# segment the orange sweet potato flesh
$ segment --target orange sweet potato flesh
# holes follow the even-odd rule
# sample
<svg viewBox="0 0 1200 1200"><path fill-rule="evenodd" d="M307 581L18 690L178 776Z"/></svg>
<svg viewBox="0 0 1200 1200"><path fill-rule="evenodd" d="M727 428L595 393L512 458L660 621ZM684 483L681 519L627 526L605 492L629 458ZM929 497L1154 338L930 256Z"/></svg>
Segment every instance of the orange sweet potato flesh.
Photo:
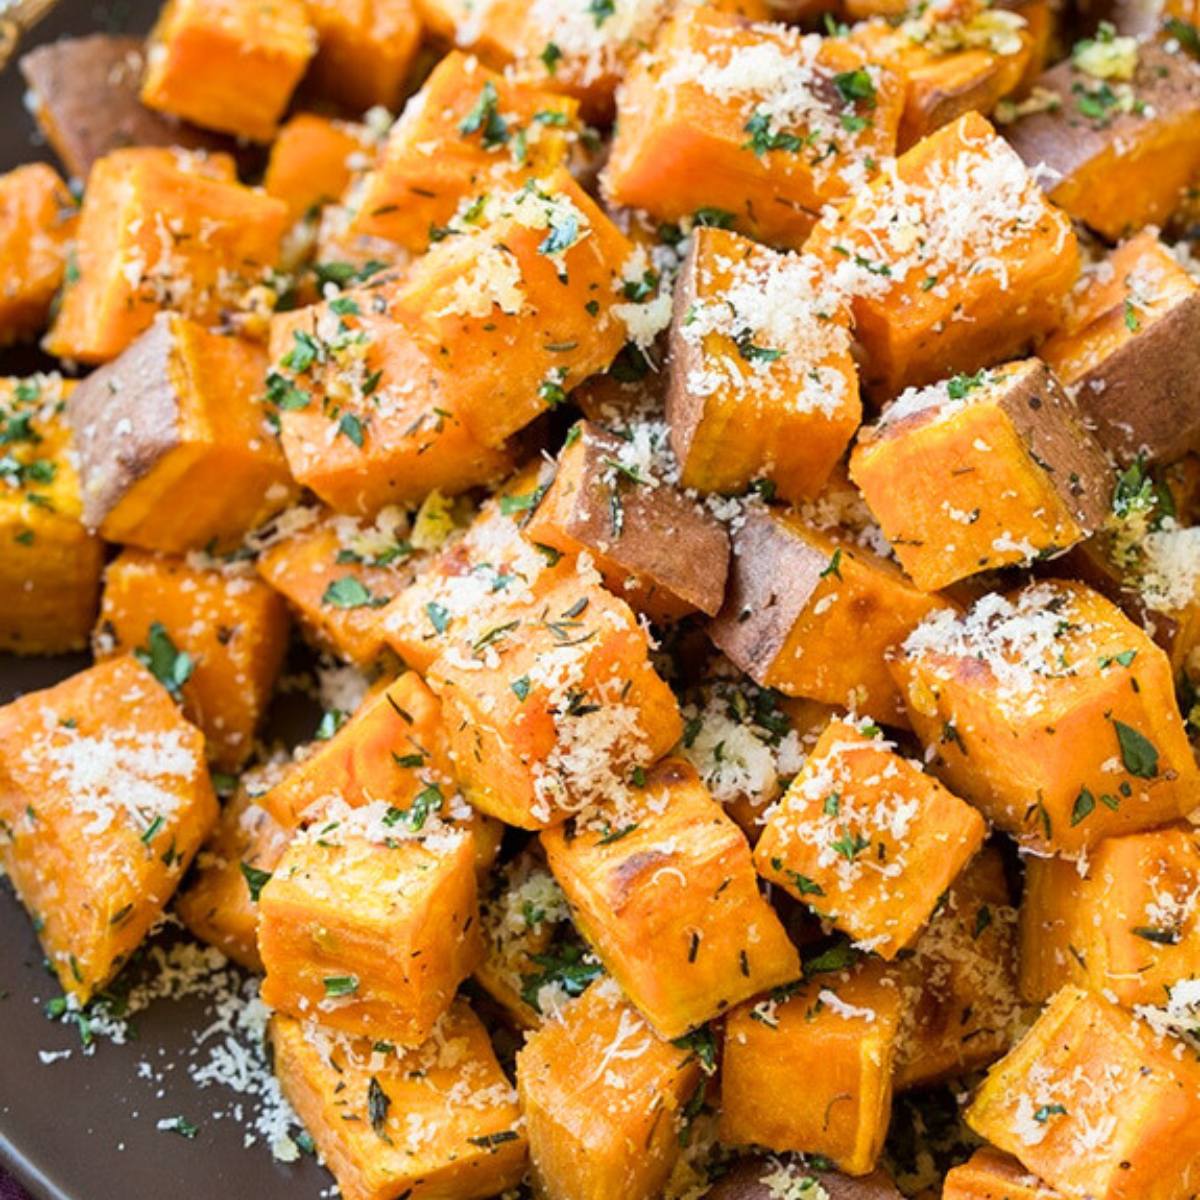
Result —
<svg viewBox="0 0 1200 1200"><path fill-rule="evenodd" d="M1024 1169L1018 1160L989 1146L976 1151L967 1162L950 1170L946 1176L942 1193L943 1200L1061 1200L1061 1194L1048 1187Z"/></svg>
<svg viewBox="0 0 1200 1200"><path fill-rule="evenodd" d="M156 920L216 820L218 809L204 760L203 735L184 721L166 690L132 657L122 657L86 670L49 689L27 693L0 710L0 861L36 925L46 956L64 990L83 1003L112 979Z"/></svg>
<svg viewBox="0 0 1200 1200"><path fill-rule="evenodd" d="M287 121L273 142L263 185L266 193L286 203L292 220L297 221L313 210L338 199L351 181L355 163L370 161L372 147L365 128L312 113L298 113Z"/></svg>
<svg viewBox="0 0 1200 1200"><path fill-rule="evenodd" d="M170 680L180 653L188 655L187 678L179 688L184 715L204 732L209 759L225 771L238 768L253 751L255 734L269 702L286 651L288 626L286 607L279 596L247 570L195 567L187 561L128 548L107 567L100 616L93 646L98 660L139 651L157 661L156 650L166 649L161 669Z"/></svg>
<svg viewBox="0 0 1200 1200"><path fill-rule="evenodd" d="M631 811L611 815L599 829L550 829L541 835L549 867L570 901L575 922L613 977L662 1038L677 1038L752 995L791 980L799 973L799 959L780 922L759 894L746 838L703 787L690 763L668 758L647 774L644 797L631 796Z"/></svg>
<svg viewBox="0 0 1200 1200"><path fill-rule="evenodd" d="M559 1020L548 1022L528 1038L517 1058L517 1085L526 1124L533 1175L540 1193L550 1200L599 1200L612 1196L647 1197L658 1196L678 1156L681 1113L700 1081L700 1066L694 1055L659 1038L609 980L600 980L564 1007Z"/></svg>
<svg viewBox="0 0 1200 1200"><path fill-rule="evenodd" d="M404 87L420 42L421 23L413 0L307 0L308 14L318 36L318 50L309 70L309 81L322 94L357 112L379 105L394 111L402 106Z"/></svg>
<svg viewBox="0 0 1200 1200"><path fill-rule="evenodd" d="M968 1125L1000 1149L1018 1156L1026 1168L1066 1194L1110 1200L1184 1200L1194 1193L1200 1168L1200 1130L1195 1117L1200 1098L1200 1064L1185 1054L1176 1055L1139 1020L1099 995L1067 986L1054 997L1022 1042L990 1072L965 1114Z"/></svg>
<svg viewBox="0 0 1200 1200"><path fill-rule="evenodd" d="M518 1185L526 1168L527 1145L515 1097L501 1069L484 1028L465 1001L459 999L439 1023L435 1036L422 1046L408 1051L382 1050L370 1040L313 1036L307 1024L277 1013L271 1020L270 1037L282 1090L309 1131L346 1200L392 1200L405 1194L412 1200L481 1200ZM426 1135L417 1144L409 1138L410 1115ZM384 1108L384 1117L373 1124L370 1114ZM372 1091L386 1098L371 1105ZM453 1045L460 1053L445 1053Z"/></svg>
<svg viewBox="0 0 1200 1200"><path fill-rule="evenodd" d="M6 598L0 617L0 649L15 654L55 654L84 648L95 617L103 558L103 543L82 524L79 481L70 445L69 429L58 411L73 385L56 376L0 379L0 435L5 441L5 456L13 465L0 478L0 542L6 549L0 560L0 590Z"/></svg>
<svg viewBox="0 0 1200 1200"><path fill-rule="evenodd" d="M888 961L912 943L937 907L940 897L981 845L987 828L980 814L894 750L892 743L837 719L826 728L781 802L772 810L753 856L759 872Z"/></svg>

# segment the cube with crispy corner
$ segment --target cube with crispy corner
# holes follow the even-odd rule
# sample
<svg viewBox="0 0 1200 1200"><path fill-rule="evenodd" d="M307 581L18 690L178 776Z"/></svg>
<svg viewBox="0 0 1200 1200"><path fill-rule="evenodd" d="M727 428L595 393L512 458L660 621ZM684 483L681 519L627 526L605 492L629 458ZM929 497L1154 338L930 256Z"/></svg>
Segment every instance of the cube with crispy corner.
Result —
<svg viewBox="0 0 1200 1200"><path fill-rule="evenodd" d="M1111 253L1096 270L1087 272L1071 303L1064 326L1041 347L1040 354L1077 399L1080 409L1094 426L1101 441L1122 462L1131 462L1140 452L1153 460L1169 462L1200 446L1200 284L1182 267L1152 231L1142 231Z"/></svg>
<svg viewBox="0 0 1200 1200"><path fill-rule="evenodd" d="M84 522L110 540L175 553L211 546L225 548L238 544L247 531L291 503L298 494L278 445L266 422L260 401L265 355L254 343L212 333L183 317L162 313L122 356L90 375L71 395L67 407L79 460Z"/></svg>
<svg viewBox="0 0 1200 1200"><path fill-rule="evenodd" d="M558 823L587 805L623 797L632 773L650 766L677 742L681 728L677 701L650 661L648 635L628 605L605 590L591 567L561 574L553 585L521 594L494 613L495 625L457 637L428 670L428 683L442 699L455 769L468 800L485 813L522 828L537 829ZM435 608L426 615L435 625L444 623L445 613Z"/></svg>
<svg viewBox="0 0 1200 1200"><path fill-rule="evenodd" d="M1028 1000L1043 1000L1068 981L1092 988L1127 1006L1160 1003L1176 981L1200 976L1200 831L1183 825L1105 839L1092 853L1082 878L1072 863L1054 859L1030 859L1021 916L1021 987Z"/></svg>
<svg viewBox="0 0 1200 1200"><path fill-rule="evenodd" d="M523 85L490 70L473 57L454 51L441 60L391 129L378 162L352 197L355 213L349 226L353 233L387 239L418 253L446 234L446 228L461 204L504 182L531 173L544 173L566 164L579 128L575 104L569 98Z"/></svg>
<svg viewBox="0 0 1200 1200"><path fill-rule="evenodd" d="M705 1200L775 1200L792 1192L804 1200L806 1191L820 1199L822 1192L830 1200L900 1200L901 1195L885 1170L881 1169L864 1176L850 1176L816 1165L804 1158L768 1156L737 1159L705 1194Z"/></svg>
<svg viewBox="0 0 1200 1200"><path fill-rule="evenodd" d="M876 727L861 727L834 719L820 737L782 800L771 809L753 857L759 873L813 908L862 946L889 960L912 944L935 910L943 893L981 846L987 827L978 812L949 792L911 760L904 758Z"/></svg>
<svg viewBox="0 0 1200 1200"><path fill-rule="evenodd" d="M776 915L759 893L746 837L710 796L689 763L671 757L651 769L621 804L541 834L549 867L569 900L576 924L612 976L661 1037L678 1038L749 997L797 977L800 959Z"/></svg>
<svg viewBox="0 0 1200 1200"><path fill-rule="evenodd" d="M413 0L307 0L307 10L318 37L318 48L309 73L313 86L323 95L359 113L377 105L394 111L402 100L405 83L421 40L421 23Z"/></svg>
<svg viewBox="0 0 1200 1200"><path fill-rule="evenodd" d="M46 956L64 990L83 1004L115 976L161 913L196 852L217 820L218 809L204 759L203 735L183 719L167 691L133 657L124 657L90 668L47 690L30 692L0 709L0 862L35 923Z"/></svg>
<svg viewBox="0 0 1200 1200"><path fill-rule="evenodd" d="M866 355L864 381L880 398L960 372L969 372L1018 356L1031 341L1057 327L1062 303L1077 277L1079 253L1069 218L1047 202L1023 162L983 117L971 111L924 139L897 159L896 166L819 224L805 247L833 269L835 285L851 296L857 337Z"/></svg>
<svg viewBox="0 0 1200 1200"><path fill-rule="evenodd" d="M1200 1182L1200 1125L1195 1118L1200 1102L1200 1065L1173 1038L1154 1035L1149 1026L1098 994L1066 986L1053 998L1023 1041L991 1070L964 1116L971 1128L1002 1150L1017 1156L1026 1168L1066 1194L1105 1200L1189 1200Z"/></svg>
<svg viewBox="0 0 1200 1200"><path fill-rule="evenodd" d="M116 151L97 162L90 175L78 227L75 266L63 294L61 307L43 345L51 354L91 364L112 360L152 323L157 312L171 309L203 324L215 323L247 303L250 291L260 286L279 258L281 240L289 221L285 203L235 181L233 161L222 155L210 158L164 149L143 148Z"/></svg>
<svg viewBox="0 0 1200 1200"><path fill-rule="evenodd" d="M916 590L895 566L870 550L810 527L794 512L764 509L751 512L733 537L730 578L724 608L708 630L716 646L757 682L785 693L851 708L889 724L906 723L900 693L889 673L884 654L900 642L929 614L946 606L943 600Z"/></svg>
<svg viewBox="0 0 1200 1200"><path fill-rule="evenodd" d="M106 568L99 622L92 642L97 661L132 652L181 703L184 715L205 733L208 756L219 768L238 768L253 750L254 738L271 697L287 646L288 618L283 599L256 576L249 564L203 564L128 548Z"/></svg>
<svg viewBox="0 0 1200 1200"><path fill-rule="evenodd" d="M620 95L617 131L604 176L605 193L616 203L644 209L660 220L676 221L701 209L719 209L731 214L738 230L758 239L797 247L807 235L824 205L844 199L869 178L880 161L894 154L904 95L902 80L845 39L807 37L799 30L772 24L750 24L708 7L686 8L661 30L653 49L635 64Z"/></svg>
<svg viewBox="0 0 1200 1200"><path fill-rule="evenodd" d="M701 1083L701 1066L691 1050L661 1039L610 979L593 983L583 995L564 1006L556 1020L548 1022L528 1038L517 1056L517 1086L525 1119L534 1179L547 1200L579 1200L615 1196L646 1200L659 1195L680 1152L679 1136L684 1110Z"/></svg>
<svg viewBox="0 0 1200 1200"><path fill-rule="evenodd" d="M29 163L0 176L0 320L0 346L30 338L44 329L54 297L64 278L70 256L70 242L77 224L78 210L76 202L56 172L45 163Z"/></svg>
<svg viewBox="0 0 1200 1200"><path fill-rule="evenodd" d="M519 1185L526 1166L527 1146L515 1094L497 1061L486 1030L465 1001L458 1000L439 1021L430 1040L415 1049L397 1050L393 1038L353 1039L277 1013L271 1020L270 1037L280 1087L308 1130L346 1200L481 1200Z"/></svg>
<svg viewBox="0 0 1200 1200"><path fill-rule="evenodd" d="M532 542L573 554L587 549L609 588L653 620L668 622L698 611L714 617L723 603L730 543L724 527L706 510L654 472L654 456L665 448L662 428L644 427L640 441L631 442L584 420L572 430L558 460L555 476L524 528L524 536Z"/></svg>
<svg viewBox="0 0 1200 1200"><path fill-rule="evenodd" d="M1049 200L1112 242L1148 224L1166 222L1200 169L1200 65L1178 46L1174 49L1151 40L1139 44L1133 37L1115 37L1110 28L1075 45L1072 56L1048 70L1037 81L1040 88L1059 99L1055 107L1024 116L1006 127L1005 135L1029 167L1042 166Z"/></svg>
<svg viewBox="0 0 1200 1200"><path fill-rule="evenodd" d="M1017 986L1017 910L1013 907L1000 851L989 846L967 866L949 888L909 955L896 964L904 1003L893 1078L897 1089L926 1086L983 1067L1009 1050L1021 1031L1024 1012Z"/></svg>
<svg viewBox="0 0 1200 1200"><path fill-rule="evenodd" d="M1030 359L904 391L875 424L860 430L849 470L905 570L920 589L934 591L976 573L1048 557L1095 533L1108 514L1113 473L1101 447L1085 427L1079 409L1043 362Z"/></svg>
<svg viewBox="0 0 1200 1200"><path fill-rule="evenodd" d="M1051 581L1033 584L1009 596L987 593L964 616L947 610L931 616L908 637L889 665L904 693L910 719L931 757L932 769L957 793L979 807L997 826L1038 850L1074 856L1112 835L1134 832L1171 821L1193 808L1200 777L1174 697L1173 675L1166 655L1110 602L1079 583Z"/></svg>
<svg viewBox="0 0 1200 1200"><path fill-rule="evenodd" d="M303 111L290 118L282 127L272 145L263 184L266 193L285 202L293 221L299 221L312 211L339 199L357 171L362 171L374 159L375 139L368 127Z"/></svg>
<svg viewBox="0 0 1200 1200"><path fill-rule="evenodd" d="M188 885L177 894L173 905L178 916L196 937L214 946L249 971L264 972L257 941L258 898L292 836L291 831L283 828L259 802L266 788L287 769L287 764L271 763L243 775L232 799L226 803L213 833L197 855L195 868Z"/></svg>
<svg viewBox="0 0 1200 1200"><path fill-rule="evenodd" d="M782 255L721 228L697 228L676 289L666 410L672 445L681 465L681 484L704 491L738 492L756 478L769 479L782 499L793 501L818 494L862 420L857 372L852 355L848 313L842 299L830 290L828 273L817 259Z"/></svg>
<svg viewBox="0 0 1200 1200"><path fill-rule="evenodd" d="M818 973L758 1001L744 1004L727 1017L721 1062L722 1086L719 1132L723 1143L734 1145L756 1144L775 1151L800 1151L822 1155L848 1174L863 1175L873 1170L887 1132L892 1100L892 1067L897 1045L901 1003L900 991L879 962L868 960L844 970Z"/></svg>
<svg viewBox="0 0 1200 1200"><path fill-rule="evenodd" d="M355 807L335 796L290 843L259 895L258 945L266 973L262 986L262 1000L273 1008L354 1034L395 1041L409 1047L422 1043L453 999L457 987L474 969L484 953L477 904L474 838L462 822L441 819L442 794L434 787L421 794L405 809L378 798Z"/></svg>
<svg viewBox="0 0 1200 1200"><path fill-rule="evenodd" d="M0 442L4 449L0 470L0 589L6 600L0 613L0 651L22 654L55 654L84 648L95 615L104 553L100 539L83 525L79 482L68 428L61 414L72 385L57 375L37 375L24 378L0 378Z"/></svg>
<svg viewBox="0 0 1200 1200"><path fill-rule="evenodd" d="M941 1200L1062 1200L1062 1196L1023 1168L1020 1161L989 1146L977 1150L967 1162L951 1169L945 1177Z"/></svg>
<svg viewBox="0 0 1200 1200"><path fill-rule="evenodd" d="M150 108L192 121L197 125L257 141L270 141L294 90L316 48L316 35L304 0L168 0L150 37L140 99Z"/></svg>

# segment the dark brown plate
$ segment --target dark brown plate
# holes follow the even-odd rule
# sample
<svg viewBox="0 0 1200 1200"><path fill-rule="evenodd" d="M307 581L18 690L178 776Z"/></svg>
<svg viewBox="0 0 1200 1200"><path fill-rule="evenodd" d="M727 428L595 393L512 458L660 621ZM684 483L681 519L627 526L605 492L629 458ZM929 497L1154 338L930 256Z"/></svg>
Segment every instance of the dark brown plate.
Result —
<svg viewBox="0 0 1200 1200"><path fill-rule="evenodd" d="M208 1024L205 1002L197 999L157 1003L135 1018L136 1038L123 1046L99 1041L92 1056L84 1057L76 1029L47 1020L42 1007L60 991L44 967L34 930L7 882L0 882L0 1162L41 1200L213 1200L217 1198L269 1200L315 1200L333 1181L310 1157L288 1166L276 1163L263 1143L244 1148L244 1126L230 1117L214 1121L213 1109L228 1110L238 1097L221 1087L197 1088L186 1071L195 1033ZM98 32L146 32L158 7L157 0L63 1L22 43L22 49L60 36ZM24 85L14 64L0 73L0 172L34 159L54 159L38 138L23 103ZM87 665L86 657L22 660L0 655L0 702L52 683ZM32 348L0 354L0 374L13 374L48 365ZM156 1128L157 1120L182 1115L199 1127L194 1141ZM44 1065L39 1051L72 1050L70 1057ZM162 1080L140 1078L138 1063L149 1061Z"/></svg>

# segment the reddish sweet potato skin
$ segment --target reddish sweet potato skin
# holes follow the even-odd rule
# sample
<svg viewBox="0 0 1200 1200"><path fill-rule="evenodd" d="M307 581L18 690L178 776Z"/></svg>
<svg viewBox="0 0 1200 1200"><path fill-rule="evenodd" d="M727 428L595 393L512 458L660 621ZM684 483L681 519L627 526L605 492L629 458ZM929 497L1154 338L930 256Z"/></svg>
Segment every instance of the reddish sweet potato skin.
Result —
<svg viewBox="0 0 1200 1200"><path fill-rule="evenodd" d="M773 1200L780 1195L777 1187L762 1181L778 1173L778 1161L766 1158L742 1159L715 1184L704 1193L703 1200ZM855 1178L837 1172L795 1167L792 1172L796 1180L813 1179L831 1200L901 1200L902 1195L883 1169L869 1175Z"/></svg>

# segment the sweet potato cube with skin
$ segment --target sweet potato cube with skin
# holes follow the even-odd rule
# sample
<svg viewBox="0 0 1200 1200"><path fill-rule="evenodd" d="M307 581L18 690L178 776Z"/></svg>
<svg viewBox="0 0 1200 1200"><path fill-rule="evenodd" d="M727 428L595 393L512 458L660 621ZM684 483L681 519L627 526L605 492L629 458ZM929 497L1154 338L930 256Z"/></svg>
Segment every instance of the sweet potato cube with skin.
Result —
<svg viewBox="0 0 1200 1200"><path fill-rule="evenodd" d="M758 477L771 480L781 498L793 501L818 494L863 418L846 309L827 286L822 264L810 258L782 255L719 228L697 228L676 292L666 410L672 445L682 467L681 484L703 491L736 492Z"/></svg>
<svg viewBox="0 0 1200 1200"><path fill-rule="evenodd" d="M904 95L902 80L845 40L815 37L775 24L751 24L702 6L684 10L662 29L652 51L638 59L622 89L617 132L604 175L604 190L613 203L644 209L660 220L676 221L706 207L733 213L737 229L759 240L798 246L809 233L823 205L842 200L867 181L877 162L893 154Z"/></svg>
<svg viewBox="0 0 1200 1200"><path fill-rule="evenodd" d="M522 531L531 542L572 554L588 550L609 589L653 620L669 623L697 610L714 617L723 603L729 553L728 533L714 517L678 489L654 474L653 457L665 441L661 431L648 426L639 441L630 442L586 421L575 427L559 457L555 478Z"/></svg>
<svg viewBox="0 0 1200 1200"><path fill-rule="evenodd" d="M626 238L564 170L517 188L484 197L480 213L455 236L444 239L416 262L392 300L391 316L412 330L418 344L442 376L442 391L473 434L486 445L497 446L555 404L587 376L607 368L629 338L625 316L643 306L621 304L622 272L633 250Z"/></svg>
<svg viewBox="0 0 1200 1200"><path fill-rule="evenodd" d="M112 979L159 917L194 855L217 819L218 808L206 768L202 735L184 720L166 690L132 657L124 657L90 668L49 689L28 693L0 709L0 862L35 923L46 956L63 989L82 1004Z"/></svg>
<svg viewBox="0 0 1200 1200"><path fill-rule="evenodd" d="M932 769L958 794L971 801L1000 828L1036 850L1074 857L1108 837L1164 824L1193 809L1200 778L1175 701L1171 668L1164 652L1107 600L1079 583L1053 581L1034 584L1008 597L989 592L967 614L937 613L921 624L899 648L890 666L905 695L909 716L931 759Z"/></svg>
<svg viewBox="0 0 1200 1200"><path fill-rule="evenodd" d="M766 509L751 512L733 538L730 578L724 608L708 630L716 646L758 683L785 693L848 707L887 724L906 724L901 696L888 671L884 654L908 635L929 614L944 607L942 599L917 591L895 566L872 552L810 527L796 513Z"/></svg>
<svg viewBox="0 0 1200 1200"><path fill-rule="evenodd" d="M746 1003L731 1013L726 1022L721 1068L720 1140L727 1145L756 1144L775 1151L798 1151L822 1155L851 1176L872 1172L887 1133L892 1099L892 1072L901 1012L900 992L880 962L867 961L847 971L818 975L765 1000Z"/></svg>
<svg viewBox="0 0 1200 1200"><path fill-rule="evenodd" d="M1200 287L1151 231L1143 231L1116 249L1095 269L1087 272L1074 296L1064 325L1039 351L1073 395L1104 445L1122 462L1130 462L1141 452L1152 460L1171 461L1200 446Z"/></svg>
<svg viewBox="0 0 1200 1200"><path fill-rule="evenodd" d="M398 106L421 39L421 23L413 0L306 0L306 6L318 38L317 54L310 67L309 78L319 93L359 113L377 105L394 111Z"/></svg>
<svg viewBox="0 0 1200 1200"><path fill-rule="evenodd" d="M373 521L318 512L290 533L281 528L257 561L259 575L285 598L298 616L305 633L316 646L364 668L376 662L385 649L380 609L412 583L415 552L407 540L410 524L403 510L388 506Z"/></svg>
<svg viewBox="0 0 1200 1200"><path fill-rule="evenodd" d="M1200 1065L1172 1039L1155 1036L1147 1025L1099 995L1067 986L1054 997L1021 1043L991 1070L964 1116L971 1128L1001 1149L1017 1156L1026 1168L1066 1194L1112 1200L1189 1200L1200 1181L1200 1126L1195 1119L1200 1097Z"/></svg>
<svg viewBox="0 0 1200 1200"><path fill-rule="evenodd" d="M89 376L71 395L67 409L79 458L84 522L109 540L172 553L238 544L246 532L291 503L298 494L278 445L266 423L260 400L266 357L253 343L212 333L181 317L163 313L121 357Z"/></svg>
<svg viewBox="0 0 1200 1200"><path fill-rule="evenodd" d="M316 48L316 35L304 0L168 0L150 37L141 101L150 108L192 121L197 125L257 141L270 141L294 90Z"/></svg>
<svg viewBox="0 0 1200 1200"><path fill-rule="evenodd" d="M441 236L461 204L522 175L544 173L565 165L579 130L575 103L566 97L522 85L483 66L476 58L454 51L441 60L392 128L378 161L352 199L356 209L349 228L355 234L384 238L416 253L426 250L434 238Z"/></svg>
<svg viewBox="0 0 1200 1200"><path fill-rule="evenodd" d="M5 600L0 615L0 651L21 654L55 654L84 648L95 617L104 552L102 542L82 524L79 481L62 408L72 385L55 374L21 378L0 378L0 442L3 446L0 473L0 588Z"/></svg>
<svg viewBox="0 0 1200 1200"><path fill-rule="evenodd" d="M989 1147L985 1147L976 1151L967 1162L950 1170L946 1175L942 1192L942 1200L1063 1200L1062 1196L1024 1169L1018 1159Z"/></svg>
<svg viewBox="0 0 1200 1200"><path fill-rule="evenodd" d="M923 1086L985 1066L1009 1050L1020 1031L1024 1010L1017 990L1017 910L1013 907L1000 852L988 847L955 878L911 952L896 965L904 1004L893 1078L897 1090Z"/></svg>
<svg viewBox="0 0 1200 1200"><path fill-rule="evenodd" d="M782 800L769 813L753 858L759 873L813 908L863 946L889 961L913 942L936 908L940 897L981 845L987 828L978 812L946 790L915 763L901 756L879 731L836 720L828 725Z"/></svg>
<svg viewBox="0 0 1200 1200"><path fill-rule="evenodd" d="M285 203L235 182L232 161L222 156L212 160L173 151L146 148L117 151L98 162L90 174L78 226L75 265L57 317L43 344L51 354L89 364L106 362L121 353L164 310L174 310L202 324L215 323L247 301L247 293L262 282L279 257L281 240L289 221Z"/></svg>
<svg viewBox="0 0 1200 1200"><path fill-rule="evenodd" d="M806 1158L740 1157L726 1171L723 1167L719 1180L705 1194L707 1200L775 1200L783 1188L797 1190L797 1195L803 1197L806 1189L819 1197L822 1190L829 1200L899 1200L902 1196L886 1171L881 1169L864 1176L850 1176L828 1169L817 1169Z"/></svg>
<svg viewBox="0 0 1200 1200"><path fill-rule="evenodd" d="M701 1082L700 1064L693 1052L661 1039L611 980L600 980L563 1008L558 1016L529 1037L517 1057L517 1086L529 1141L533 1175L540 1194L551 1200L600 1200L617 1195L635 1200L651 1200L660 1193L680 1152L678 1137L685 1107Z"/></svg>
<svg viewBox="0 0 1200 1200"><path fill-rule="evenodd" d="M923 590L934 591L974 574L1045 557L1068 548L1097 530L1108 515L1113 473L1102 449L1084 426L1080 412L1047 367L1035 358L905 391L875 425L860 430L849 470L910 578Z"/></svg>
<svg viewBox="0 0 1200 1200"><path fill-rule="evenodd" d="M98 661L120 654L135 653L182 703L184 715L205 733L208 758L223 770L237 769L252 752L255 733L268 705L286 651L288 624L286 607L281 597L255 576L249 565L240 564L200 566L186 560L128 548L106 568L100 618L92 644Z"/></svg>
<svg viewBox="0 0 1200 1200"><path fill-rule="evenodd" d="M880 398L960 372L970 372L1018 356L1028 343L1057 326L1061 306L1078 273L1078 247L1069 218L1047 203L1023 162L982 116L969 112L903 153L892 169L819 224L805 247L833 271L833 285L852 298L856 335L866 355L863 382Z"/></svg>
<svg viewBox="0 0 1200 1200"><path fill-rule="evenodd" d="M481 811L521 828L538 829L559 823L584 806L623 797L632 771L649 766L674 745L681 733L678 703L650 662L648 635L626 603L606 592L593 568L567 573L543 591L529 593L493 614L497 624L452 644L429 668L428 683L441 698L456 772L468 800ZM444 616L435 609L427 618L440 625Z"/></svg>
<svg viewBox="0 0 1200 1200"><path fill-rule="evenodd" d="M69 244L77 223L78 211L75 201L56 172L44 163L30 163L0 176L0 288L0 346L32 337L44 327L56 292L63 281L69 255Z"/></svg>
<svg viewBox="0 0 1200 1200"><path fill-rule="evenodd" d="M457 1001L438 1022L431 1038L415 1050L386 1048L395 1038L353 1039L277 1013L270 1022L275 1069L283 1092L310 1133L344 1200L481 1200L518 1185L526 1168L527 1146L514 1093L496 1059L486 1031L464 1000Z"/></svg>
<svg viewBox="0 0 1200 1200"><path fill-rule="evenodd" d="M544 832L541 837L550 869L569 900L577 926L628 997L661 1036L675 1039L749 997L797 977L800 959L773 910L759 894L747 839L701 784L693 766L679 759L666 759L646 776L645 791L631 790L623 806L568 829L561 827Z"/></svg>
<svg viewBox="0 0 1200 1200"><path fill-rule="evenodd" d="M285 202L293 221L299 221L312 211L340 198L356 172L363 169L374 159L375 139L367 127L310 113L299 113L287 121L273 142L263 184L267 194Z"/></svg>
<svg viewBox="0 0 1200 1200"><path fill-rule="evenodd" d="M1151 41L1137 43L1132 38L1106 42L1102 39L1077 43L1073 55L1040 76L1036 85L1060 99L1056 107L1027 115L1005 128L1006 137L1029 167L1044 165L1048 199L1112 242L1148 224L1166 222L1200 169L1200 65L1184 51Z"/></svg>
<svg viewBox="0 0 1200 1200"><path fill-rule="evenodd" d="M1065 873L1075 865L1055 859L1029 860L1030 877L1022 910L1021 932L1023 989L1029 1000L1044 1000L1063 983L1079 982L1127 1006L1159 1003L1177 980L1200 977L1200 833L1190 827L1181 826L1105 839L1090 855L1085 876L1070 880Z"/></svg>
<svg viewBox="0 0 1200 1200"><path fill-rule="evenodd" d="M196 937L210 944L247 969L261 974L264 970L257 942L258 896L282 856L293 833L279 825L259 801L269 784L288 768L285 764L270 764L243 775L234 797L224 806L217 826L198 854L189 885L175 896L174 911Z"/></svg>

